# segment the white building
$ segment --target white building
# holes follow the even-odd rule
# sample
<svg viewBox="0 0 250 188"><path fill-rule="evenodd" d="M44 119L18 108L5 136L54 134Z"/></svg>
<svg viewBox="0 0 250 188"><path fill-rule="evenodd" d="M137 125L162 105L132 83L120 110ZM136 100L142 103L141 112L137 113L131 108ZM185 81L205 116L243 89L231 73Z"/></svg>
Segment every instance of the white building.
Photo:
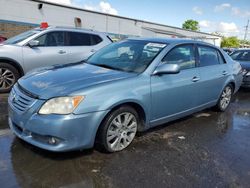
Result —
<svg viewBox="0 0 250 188"><path fill-rule="evenodd" d="M130 18L118 16L87 10L81 8L75 7L40 1L41 0L0 0L0 35L9 37L34 27L39 26L41 22L48 22L48 25L81 27L86 29L90 29L109 33L110 34L117 38L122 38L130 36L157 37L167 37L190 38L205 41L220 47L221 40L220 36L210 34L202 32L197 32L151 22Z"/></svg>

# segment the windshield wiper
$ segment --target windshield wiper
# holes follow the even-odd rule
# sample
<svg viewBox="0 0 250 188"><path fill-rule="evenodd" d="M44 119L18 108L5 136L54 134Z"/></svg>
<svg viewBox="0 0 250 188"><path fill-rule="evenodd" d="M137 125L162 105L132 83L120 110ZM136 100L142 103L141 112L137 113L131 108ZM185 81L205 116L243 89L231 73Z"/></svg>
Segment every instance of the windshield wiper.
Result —
<svg viewBox="0 0 250 188"><path fill-rule="evenodd" d="M108 65L104 64L91 64L93 65L105 68L113 70L124 71L124 70L119 68Z"/></svg>
<svg viewBox="0 0 250 188"><path fill-rule="evenodd" d="M104 64L94 64L101 67L110 69L114 69L114 67Z"/></svg>

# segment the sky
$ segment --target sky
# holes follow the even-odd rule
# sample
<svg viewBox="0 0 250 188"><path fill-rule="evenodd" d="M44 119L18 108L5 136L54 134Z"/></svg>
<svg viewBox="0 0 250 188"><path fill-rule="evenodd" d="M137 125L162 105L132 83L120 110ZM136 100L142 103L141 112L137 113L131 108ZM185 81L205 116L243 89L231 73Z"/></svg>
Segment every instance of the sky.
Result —
<svg viewBox="0 0 250 188"><path fill-rule="evenodd" d="M199 22L200 31L210 33L217 32L225 36L236 36L241 39L244 39L245 27L250 16L250 0L179 0L105 0L43 0L57 3L69 5L83 8L96 11L122 16L138 19L178 27L182 27L183 22L188 19L193 19ZM250 40L250 23L249 26L247 39Z"/></svg>

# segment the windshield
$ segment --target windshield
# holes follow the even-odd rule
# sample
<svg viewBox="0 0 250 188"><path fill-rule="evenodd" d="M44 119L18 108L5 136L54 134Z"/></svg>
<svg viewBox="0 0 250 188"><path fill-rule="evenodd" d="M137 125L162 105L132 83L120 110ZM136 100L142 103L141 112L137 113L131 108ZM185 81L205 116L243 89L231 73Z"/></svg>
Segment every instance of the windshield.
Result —
<svg viewBox="0 0 250 188"><path fill-rule="evenodd" d="M250 61L250 51L236 51L234 52L230 55L233 60L242 61Z"/></svg>
<svg viewBox="0 0 250 188"><path fill-rule="evenodd" d="M26 39L31 36L40 32L39 30L29 30L31 31L27 31L25 32L20 34L8 39L9 40L4 41L4 44L17 44L17 43L22 41Z"/></svg>
<svg viewBox="0 0 250 188"><path fill-rule="evenodd" d="M87 60L87 63L102 67L121 71L130 72L140 73L144 71L153 60L161 51L167 44L161 43L156 43L147 41L133 40L127 40L125 41L117 42L110 45L97 52Z"/></svg>

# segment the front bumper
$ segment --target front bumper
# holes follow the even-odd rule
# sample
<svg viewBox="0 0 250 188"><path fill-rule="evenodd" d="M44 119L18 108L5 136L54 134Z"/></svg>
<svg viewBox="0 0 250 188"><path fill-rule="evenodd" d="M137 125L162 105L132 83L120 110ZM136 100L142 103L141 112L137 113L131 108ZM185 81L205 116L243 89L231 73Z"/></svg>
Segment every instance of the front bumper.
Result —
<svg viewBox="0 0 250 188"><path fill-rule="evenodd" d="M40 115L36 113L30 114L28 115L29 111L23 114L17 112L9 105L9 125L13 133L21 139L29 143L38 147L46 150L60 152L81 149L85 149L93 147L97 130L102 120L107 113L107 111L103 111L84 114L78 115L73 114L67 115Z"/></svg>

